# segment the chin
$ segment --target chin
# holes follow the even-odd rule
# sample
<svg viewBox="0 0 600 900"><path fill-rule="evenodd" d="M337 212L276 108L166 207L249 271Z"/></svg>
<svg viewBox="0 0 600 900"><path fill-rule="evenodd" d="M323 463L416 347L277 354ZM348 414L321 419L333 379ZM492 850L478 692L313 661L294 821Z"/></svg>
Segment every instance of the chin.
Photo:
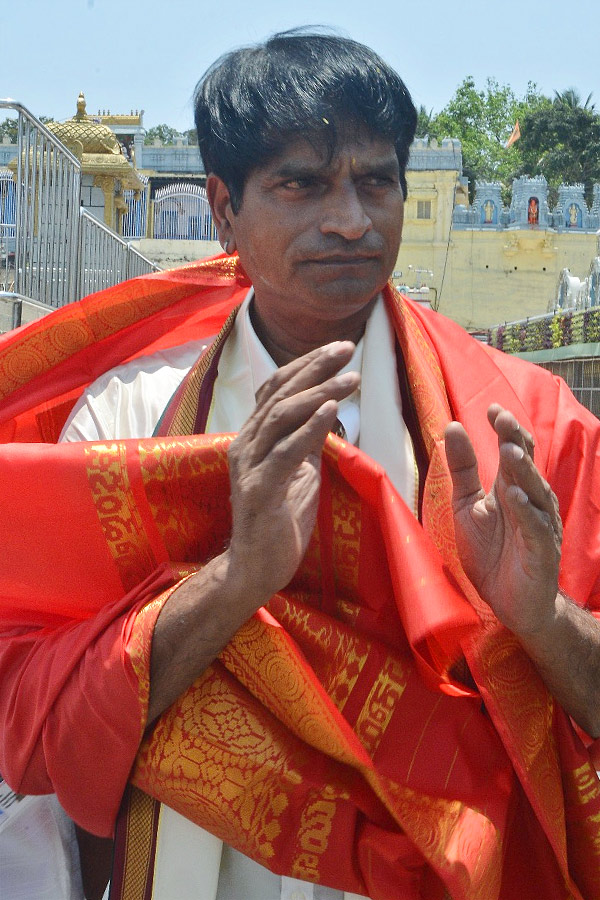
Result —
<svg viewBox="0 0 600 900"><path fill-rule="evenodd" d="M388 279L382 281L373 279L363 280L351 277L335 279L324 284L313 285L312 293L321 298L328 297L334 302L343 302L349 306L355 306L359 308L369 303L371 299L381 292Z"/></svg>

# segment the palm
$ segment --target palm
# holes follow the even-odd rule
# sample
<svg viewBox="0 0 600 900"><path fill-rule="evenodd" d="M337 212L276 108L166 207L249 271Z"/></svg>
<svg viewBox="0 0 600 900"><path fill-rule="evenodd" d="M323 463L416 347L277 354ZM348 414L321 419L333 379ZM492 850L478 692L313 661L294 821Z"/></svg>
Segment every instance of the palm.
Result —
<svg viewBox="0 0 600 900"><path fill-rule="evenodd" d="M554 497L534 466L529 449L529 436L524 437L512 423L516 421L508 414L500 415L498 409L491 408L490 420L498 432L500 448L500 464L495 483L489 494L485 495L478 480L476 456L464 429L452 425L447 431L447 453L454 485L454 514L457 548L465 571L483 599L490 605L500 620L517 632L525 632L536 628L541 610L546 608L556 595L560 547L560 521Z"/></svg>

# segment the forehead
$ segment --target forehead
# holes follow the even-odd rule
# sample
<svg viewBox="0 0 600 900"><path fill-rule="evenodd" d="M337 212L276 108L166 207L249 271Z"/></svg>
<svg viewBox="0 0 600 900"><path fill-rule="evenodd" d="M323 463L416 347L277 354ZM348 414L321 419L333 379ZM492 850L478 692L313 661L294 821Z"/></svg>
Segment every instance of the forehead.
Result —
<svg viewBox="0 0 600 900"><path fill-rule="evenodd" d="M271 158L258 170L264 174L285 174L289 171L309 169L324 170L334 170L346 162L352 167L361 168L374 164L386 164L393 167L398 165L395 147L391 139L373 134L363 129L353 131L347 129L338 135L333 148L325 139L318 136L312 137L294 136Z"/></svg>

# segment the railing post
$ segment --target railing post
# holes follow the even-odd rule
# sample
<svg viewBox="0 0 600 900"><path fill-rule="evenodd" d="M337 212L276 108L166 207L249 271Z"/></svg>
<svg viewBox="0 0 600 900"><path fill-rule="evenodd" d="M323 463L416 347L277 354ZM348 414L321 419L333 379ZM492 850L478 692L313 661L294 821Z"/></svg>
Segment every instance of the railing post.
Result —
<svg viewBox="0 0 600 900"><path fill-rule="evenodd" d="M12 306L12 330L21 326L22 320L22 299L14 299Z"/></svg>

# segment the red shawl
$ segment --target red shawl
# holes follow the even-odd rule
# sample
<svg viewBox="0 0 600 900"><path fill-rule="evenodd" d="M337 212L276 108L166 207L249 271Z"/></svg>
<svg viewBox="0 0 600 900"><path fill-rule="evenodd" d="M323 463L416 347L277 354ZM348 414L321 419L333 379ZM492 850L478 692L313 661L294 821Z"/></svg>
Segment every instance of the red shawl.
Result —
<svg viewBox="0 0 600 900"><path fill-rule="evenodd" d="M498 448L484 413L491 400L507 406L536 438L536 461L558 494L565 527L562 585L579 602L596 610L598 602L597 424L548 373L480 347L449 321L414 308L387 290L430 463L420 527L379 469L364 454L331 437L327 443L318 527L302 567L290 586L242 628L220 658L158 722L137 752L145 723L151 634L158 611L179 577L219 550L229 531L226 437L194 437L73 445L10 444L3 447L1 536L7 561L0 581L1 770L13 787L26 792L56 791L67 812L93 832L109 834L134 760L133 781L275 870L379 898L443 896L444 885L458 898L600 897L600 789L587 752L514 638L496 622L463 575L455 553L442 431L451 414L464 422L477 448L486 487L495 475ZM0 342L0 429L6 440L55 440L75 396L100 371L135 356L215 332L248 285L235 261L218 259L171 273L145 277L86 299ZM451 674L465 657L478 689L473 692Z"/></svg>

